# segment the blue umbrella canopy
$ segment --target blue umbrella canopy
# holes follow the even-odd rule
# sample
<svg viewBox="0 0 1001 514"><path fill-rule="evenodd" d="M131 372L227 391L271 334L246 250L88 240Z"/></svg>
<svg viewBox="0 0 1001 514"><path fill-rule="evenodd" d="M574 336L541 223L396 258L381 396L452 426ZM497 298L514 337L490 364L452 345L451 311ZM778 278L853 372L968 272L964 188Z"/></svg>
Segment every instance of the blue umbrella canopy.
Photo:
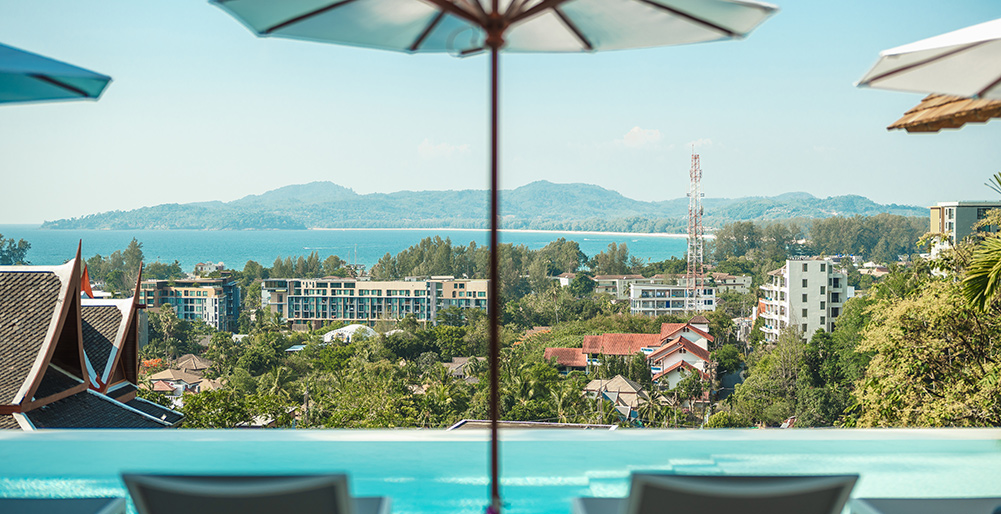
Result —
<svg viewBox="0 0 1001 514"><path fill-rule="evenodd" d="M0 43L0 103L9 103L30 102L84 98L98 98L111 80L110 77Z"/></svg>

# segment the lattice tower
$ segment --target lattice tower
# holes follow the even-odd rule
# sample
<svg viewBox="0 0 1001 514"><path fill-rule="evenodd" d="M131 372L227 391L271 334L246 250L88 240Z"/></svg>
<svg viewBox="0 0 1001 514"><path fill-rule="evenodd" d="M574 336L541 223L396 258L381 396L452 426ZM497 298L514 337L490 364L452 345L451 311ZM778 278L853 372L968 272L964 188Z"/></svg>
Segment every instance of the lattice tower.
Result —
<svg viewBox="0 0 1001 514"><path fill-rule="evenodd" d="M703 194L701 186L702 171L700 165L699 155L695 153L693 148L690 176L688 227L688 242L686 283L687 287L686 296L686 310L690 312L697 312L705 310L702 292L705 274L703 248L704 228L702 222L703 211L702 202Z"/></svg>

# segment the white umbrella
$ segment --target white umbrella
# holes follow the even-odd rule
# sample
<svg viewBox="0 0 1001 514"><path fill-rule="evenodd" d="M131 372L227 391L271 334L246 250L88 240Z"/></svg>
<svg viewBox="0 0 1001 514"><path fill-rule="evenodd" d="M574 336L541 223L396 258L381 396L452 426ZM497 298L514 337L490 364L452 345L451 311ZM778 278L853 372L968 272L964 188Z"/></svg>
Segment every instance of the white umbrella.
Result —
<svg viewBox="0 0 1001 514"><path fill-rule="evenodd" d="M98 98L111 80L110 77L6 45L0 44L0 103L13 103L86 98Z"/></svg>
<svg viewBox="0 0 1001 514"><path fill-rule="evenodd" d="M498 51L531 52L584 52L693 43L743 37L776 11L776 6L751 0L209 0L239 19L256 34L408 52L451 52L462 56L489 51L491 75L490 202L490 278L488 312L490 322L491 432L491 511L500 512L498 437L499 400L499 292L497 288L498 264Z"/></svg>
<svg viewBox="0 0 1001 514"><path fill-rule="evenodd" d="M945 94L964 97L1001 100L1001 19L997 19L880 52L880 59L866 75L859 81L858 86L913 92Z"/></svg>

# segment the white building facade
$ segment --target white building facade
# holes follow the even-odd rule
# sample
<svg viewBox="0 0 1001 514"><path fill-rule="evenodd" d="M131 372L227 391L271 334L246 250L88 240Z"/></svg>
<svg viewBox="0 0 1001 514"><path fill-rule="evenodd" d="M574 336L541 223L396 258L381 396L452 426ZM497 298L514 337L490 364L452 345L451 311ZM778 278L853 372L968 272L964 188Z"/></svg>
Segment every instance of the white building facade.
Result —
<svg viewBox="0 0 1001 514"><path fill-rule="evenodd" d="M765 319L763 329L766 341L772 342L777 340L780 332L787 327L794 326L800 330L805 338L809 339L816 330L832 331L846 301L854 295L854 289L848 285L844 274L835 270L831 261L826 259L806 259L804 260L787 260L785 266L769 273L769 281L762 286L764 311L759 315Z"/></svg>

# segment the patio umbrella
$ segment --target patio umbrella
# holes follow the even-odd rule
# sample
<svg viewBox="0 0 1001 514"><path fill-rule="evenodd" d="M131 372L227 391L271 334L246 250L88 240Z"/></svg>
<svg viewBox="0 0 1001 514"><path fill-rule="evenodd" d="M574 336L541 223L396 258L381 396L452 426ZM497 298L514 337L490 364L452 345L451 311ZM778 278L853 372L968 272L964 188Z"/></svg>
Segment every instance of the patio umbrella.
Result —
<svg viewBox="0 0 1001 514"><path fill-rule="evenodd" d="M490 279L488 307L490 326L491 429L491 511L500 512L498 442L499 394L499 302L497 286L498 266L498 91L499 51L528 52L587 52L691 43L743 37L776 11L777 7L751 0L311 0L282 1L266 0L209 0L237 18L257 34L407 52L450 52L461 56L489 51L491 112L490 151Z"/></svg>
<svg viewBox="0 0 1001 514"><path fill-rule="evenodd" d="M0 103L12 103L99 97L111 79L107 76L6 45L0 44Z"/></svg>
<svg viewBox="0 0 1001 514"><path fill-rule="evenodd" d="M970 98L1001 100L1001 19L997 19L880 52L880 58L870 71L859 81L858 86L904 91L945 94Z"/></svg>

